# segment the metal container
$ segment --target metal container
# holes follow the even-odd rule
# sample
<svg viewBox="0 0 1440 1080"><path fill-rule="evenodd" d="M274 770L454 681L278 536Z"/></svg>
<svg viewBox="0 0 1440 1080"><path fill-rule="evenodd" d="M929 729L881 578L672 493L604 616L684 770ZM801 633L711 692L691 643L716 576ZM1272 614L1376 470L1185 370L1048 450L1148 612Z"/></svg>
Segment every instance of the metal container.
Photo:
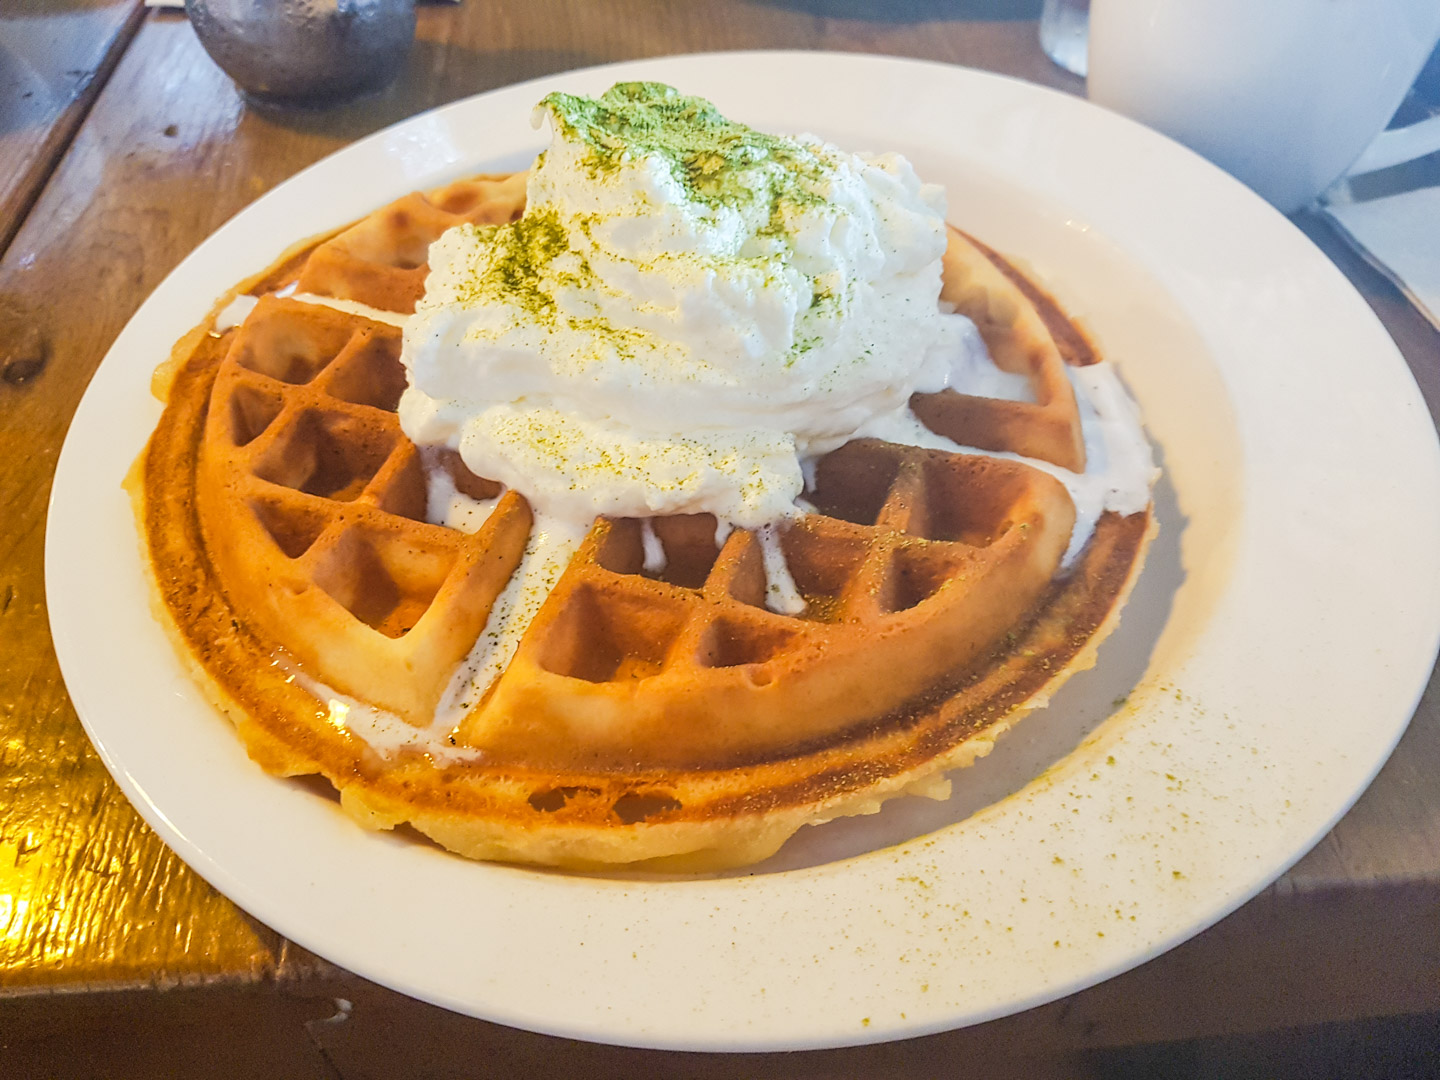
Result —
<svg viewBox="0 0 1440 1080"><path fill-rule="evenodd" d="M386 86L398 72L411 45L415 28L414 0L185 0L185 7L198 38L213 60L249 96L266 103L312 105L336 103Z"/></svg>

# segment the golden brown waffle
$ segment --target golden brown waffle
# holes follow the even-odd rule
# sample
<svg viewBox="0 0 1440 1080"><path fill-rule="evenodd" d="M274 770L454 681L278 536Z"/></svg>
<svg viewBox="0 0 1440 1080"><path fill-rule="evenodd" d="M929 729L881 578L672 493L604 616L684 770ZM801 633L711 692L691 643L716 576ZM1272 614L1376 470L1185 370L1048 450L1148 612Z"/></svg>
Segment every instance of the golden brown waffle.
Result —
<svg viewBox="0 0 1440 1080"><path fill-rule="evenodd" d="M419 452L402 434L393 411L404 380L394 328L303 302L265 296L236 332L191 336L177 348L165 415L137 471L138 503L167 618L213 697L237 722L255 757L272 772L326 774L356 817L383 828L406 821L464 855L580 866L659 860L697 865L739 864L767 856L803 823L866 810L988 750L994 736L1070 670L1089 663L1140 566L1150 515L1105 515L1073 573L1055 580L1075 512L1059 481L1020 463L856 440L819 462L809 513L782 534L782 549L807 607L797 616L767 610L760 542L739 530L718 546L713 517L656 518L666 568L644 571L640 522L599 518L531 625L508 668L452 735L462 754L378 753L344 728L307 688L316 682L424 725L450 674L484 628L493 601L519 562L532 523L525 500L508 492L473 536L425 523L426 482ZM1062 359L1086 361L1088 347L1050 301L994 253L955 233L946 260L945 299L975 319L1000 367L1029 377L1035 402L917 394L915 412L958 443L1084 466L1077 409ZM402 312L415 298L395 285L457 212L472 220L509 220L516 184L488 177L467 190L482 196L457 211L451 188L401 201L246 284L257 293L289 284ZM449 456L436 460L470 496L489 499L500 489ZM367 269L350 279L336 268L363 255Z"/></svg>
<svg viewBox="0 0 1440 1080"><path fill-rule="evenodd" d="M298 280L298 292L349 300L387 311L410 314L424 291L429 246L444 230L459 224L499 224L515 220L524 212L526 172L497 176L486 176L464 179L427 193L413 193L370 215L317 246L306 261Z"/></svg>
<svg viewBox="0 0 1440 1080"><path fill-rule="evenodd" d="M486 704L469 715L456 734L461 742L518 760L569 768L585 763L615 768L637 760L660 766L718 765L784 752L889 712L936 683L936 673L964 666L1028 612L1053 577L1073 526L1074 507L1060 482L1021 464L859 440L824 458L811 497L817 509L783 534L782 550L807 608L799 615L780 615L765 608L766 578L759 541L739 530L717 551L712 517L657 519L654 530L666 550L666 571L644 575L638 522L600 519L554 590Z"/></svg>

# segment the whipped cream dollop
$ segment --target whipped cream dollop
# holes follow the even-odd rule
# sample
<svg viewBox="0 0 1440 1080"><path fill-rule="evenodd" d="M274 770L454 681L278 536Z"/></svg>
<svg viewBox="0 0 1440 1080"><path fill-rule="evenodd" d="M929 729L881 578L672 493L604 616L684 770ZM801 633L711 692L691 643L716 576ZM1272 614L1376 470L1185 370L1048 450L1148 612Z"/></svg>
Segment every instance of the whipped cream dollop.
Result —
<svg viewBox="0 0 1440 1080"><path fill-rule="evenodd" d="M942 189L922 183L903 156L850 154L815 137L769 135L727 120L709 103L658 84L627 82L594 99L551 93L537 108L537 123L548 118L553 139L529 175L526 214L513 224L451 228L430 248L426 294L404 329L404 356L411 382L400 404L401 426L416 443L450 445L472 471L520 491L542 515L588 522L597 514L632 516L710 512L727 524L754 529L795 515L804 483L802 463L841 445L878 416L904 413L911 393L940 391L984 349L968 319L941 311L937 302L946 240Z"/></svg>

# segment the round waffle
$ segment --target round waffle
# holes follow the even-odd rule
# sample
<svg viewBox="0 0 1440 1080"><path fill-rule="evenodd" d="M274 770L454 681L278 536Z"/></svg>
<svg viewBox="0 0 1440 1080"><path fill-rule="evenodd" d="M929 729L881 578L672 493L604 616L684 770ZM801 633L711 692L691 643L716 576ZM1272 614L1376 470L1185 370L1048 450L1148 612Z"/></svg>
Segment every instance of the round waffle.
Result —
<svg viewBox="0 0 1440 1080"><path fill-rule="evenodd" d="M597 520L536 614L507 667L441 743L374 747L345 722L346 701L383 710L395 725L428 726L455 668L471 650L531 540L533 518L524 498L466 470L456 454L423 455L402 433L394 410L405 384L398 329L380 313L408 314L423 291L427 245L453 223L510 221L523 211L524 176L474 178L401 200L335 235L301 245L233 292L261 297L239 326L217 331L214 316L180 342L156 378L166 411L131 480L165 620L211 697L234 720L254 759L277 775L324 774L355 818L380 829L407 823L462 855L582 868L641 863L660 869L741 865L767 857L802 825L874 810L883 799L909 791L944 794L943 772L986 754L996 736L1092 658L1140 569L1152 515L1105 513L1075 564L1058 572L1076 515L1066 489L1052 476L1014 460L856 440L820 460L806 498L814 509L781 533L780 546L806 608L796 616L767 609L763 545L743 529L721 537L711 516ZM952 229L942 298L975 321L998 367L1029 379L1032 402L942 394L915 396L911 408L927 426L963 445L1084 469L1079 410L1063 365L1095 362L1090 346L1052 301L997 254ZM427 523L427 470L445 469L459 492L497 502L482 528L470 534ZM647 527L663 551L663 570L644 557ZM280 296L291 286L351 311Z"/></svg>

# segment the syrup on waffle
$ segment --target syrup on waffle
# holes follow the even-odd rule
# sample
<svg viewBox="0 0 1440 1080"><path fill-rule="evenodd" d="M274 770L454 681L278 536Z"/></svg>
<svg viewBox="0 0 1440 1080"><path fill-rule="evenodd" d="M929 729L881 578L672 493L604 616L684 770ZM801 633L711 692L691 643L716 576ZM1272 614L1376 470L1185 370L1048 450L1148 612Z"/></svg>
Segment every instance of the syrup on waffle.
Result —
<svg viewBox="0 0 1440 1080"><path fill-rule="evenodd" d="M533 520L525 499L467 471L452 452L431 459L466 496L497 502L481 529L469 534L427 523L427 468L393 412L404 384L398 330L380 320L272 295L286 286L403 315L414 308L428 244L455 221L508 222L523 209L524 179L485 177L401 200L241 285L262 298L237 331L190 334L161 379L169 403L133 484L167 621L212 697L236 721L255 758L274 773L324 773L359 820L383 828L406 822L465 855L584 867L659 860L658 865L737 865L766 857L802 824L871 810L891 794L935 787L939 773L987 752L995 736L1093 655L1139 571L1151 516L1105 514L1074 567L1056 577L1076 515L1066 489L1048 474L1014 461L857 439L821 460L807 498L814 508L778 539L805 609L790 616L766 608L766 554L757 535L739 530L720 540L709 515L595 521L498 679L442 740L376 748L345 725L325 691L396 715L399 727L421 733L523 557ZM1032 402L942 394L914 396L914 414L955 443L1084 469L1079 409L1064 364L1094 361L1088 345L1055 305L1001 257L952 229L942 298L975 321L998 367L1029 380ZM663 551L663 569L647 569L646 528Z"/></svg>

